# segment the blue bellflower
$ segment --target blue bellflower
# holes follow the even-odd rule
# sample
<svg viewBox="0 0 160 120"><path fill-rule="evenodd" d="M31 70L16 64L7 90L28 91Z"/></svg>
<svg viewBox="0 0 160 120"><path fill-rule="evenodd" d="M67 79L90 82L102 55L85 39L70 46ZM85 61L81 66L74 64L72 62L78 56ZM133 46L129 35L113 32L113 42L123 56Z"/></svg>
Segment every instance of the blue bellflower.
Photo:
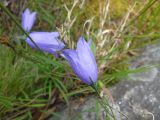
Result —
<svg viewBox="0 0 160 120"><path fill-rule="evenodd" d="M59 33L57 32L32 32L28 35L32 38L32 40L36 43L34 44L28 37L26 40L26 41L32 48L36 48L36 47L35 44L39 47L42 51L50 53L56 55L56 52L62 50L65 46L63 42L58 39L59 35Z"/></svg>
<svg viewBox="0 0 160 120"><path fill-rule="evenodd" d="M98 70L95 58L92 51L90 47L90 43L87 43L83 37L80 37L77 44L77 48L76 50L68 49L62 51L62 54L67 61L68 61L72 68L74 73L85 83L89 85L91 85L97 81L98 75Z"/></svg>
<svg viewBox="0 0 160 120"><path fill-rule="evenodd" d="M28 8L23 12L22 17L22 26L25 31L29 32L30 31L32 27L35 22L36 18L36 12L32 12L32 14Z"/></svg>

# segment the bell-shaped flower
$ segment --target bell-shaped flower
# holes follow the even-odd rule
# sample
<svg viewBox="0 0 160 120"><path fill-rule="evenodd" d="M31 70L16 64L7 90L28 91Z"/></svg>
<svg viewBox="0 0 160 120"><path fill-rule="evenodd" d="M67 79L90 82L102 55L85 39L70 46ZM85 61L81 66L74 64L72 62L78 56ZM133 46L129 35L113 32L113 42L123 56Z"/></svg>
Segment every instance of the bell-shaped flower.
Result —
<svg viewBox="0 0 160 120"><path fill-rule="evenodd" d="M68 61L72 68L74 73L85 83L89 85L91 85L97 81L98 75L98 70L95 58L92 51L90 47L90 43L87 43L83 37L80 37L77 44L77 49L75 50L67 49L62 51L62 54L67 61Z"/></svg>
<svg viewBox="0 0 160 120"><path fill-rule="evenodd" d="M25 31L29 32L30 31L32 27L35 22L36 18L36 12L32 12L32 14L28 8L23 12L22 17L22 26Z"/></svg>
<svg viewBox="0 0 160 120"><path fill-rule="evenodd" d="M32 48L37 48L38 45L38 48L45 52L46 52L56 55L56 52L62 50L64 47L65 46L63 42L58 39L59 35L59 33L57 32L32 32L28 35L33 39L31 40L29 39L31 38L27 38L26 41ZM35 42L33 44L32 40Z"/></svg>

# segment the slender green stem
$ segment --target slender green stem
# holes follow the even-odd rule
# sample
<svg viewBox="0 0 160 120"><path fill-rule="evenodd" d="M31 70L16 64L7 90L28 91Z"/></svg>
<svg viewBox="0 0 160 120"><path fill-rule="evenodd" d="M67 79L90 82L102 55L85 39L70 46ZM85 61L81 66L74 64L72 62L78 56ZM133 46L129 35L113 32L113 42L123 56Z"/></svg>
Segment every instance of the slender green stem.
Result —
<svg viewBox="0 0 160 120"><path fill-rule="evenodd" d="M18 23L16 19L9 10L5 7L4 6L0 1L0 8L2 8L2 9L14 22L20 29L32 42L39 50L43 52L34 41L29 35L22 27L19 23L19 21Z"/></svg>
<svg viewBox="0 0 160 120"><path fill-rule="evenodd" d="M129 119L125 114L116 109L109 105L107 98L105 97L102 98L100 95L99 91L95 84L92 84L91 86L95 91L99 99L100 99L99 102L104 108L107 113L115 120L116 120L115 115L114 117L114 113L112 109L114 109L120 113L122 115L127 118L127 120ZM110 108L109 109L107 108L106 107L106 106ZM110 112L111 112L111 113L110 114Z"/></svg>
<svg viewBox="0 0 160 120"><path fill-rule="evenodd" d="M116 119L112 110L112 107L106 102L108 101L104 101L104 100L100 95L99 90L98 90L96 85L94 84L91 85L91 86L95 91L99 99L100 99L99 102L103 107L107 113L108 114L115 120L116 120ZM107 105L109 108L109 109L106 107ZM111 112L111 113L110 114L110 112Z"/></svg>

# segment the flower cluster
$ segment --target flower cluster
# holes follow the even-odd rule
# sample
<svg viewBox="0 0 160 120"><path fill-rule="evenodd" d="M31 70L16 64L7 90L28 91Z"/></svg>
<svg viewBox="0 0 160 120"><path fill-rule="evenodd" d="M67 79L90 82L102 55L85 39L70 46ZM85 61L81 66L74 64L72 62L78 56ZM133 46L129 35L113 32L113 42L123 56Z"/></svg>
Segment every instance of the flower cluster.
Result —
<svg viewBox="0 0 160 120"><path fill-rule="evenodd" d="M59 35L59 33L57 32L30 32L30 31L32 27L35 22L36 18L36 14L35 12L31 13L29 9L26 9L22 15L22 26L25 31L29 33L29 36L33 39L31 40L29 39L31 38L26 38L26 42L33 48L36 48L35 44L32 41L33 40L36 44L42 51L50 53L56 55L56 52L63 49L65 46L63 42L62 42L58 39Z"/></svg>
<svg viewBox="0 0 160 120"><path fill-rule="evenodd" d="M62 41L58 39L59 35L59 33L57 32L30 32L30 31L32 27L35 22L36 18L36 14L35 12L31 13L29 9L26 9L22 15L22 26L25 31L29 33L29 36L33 39L31 40L27 36L26 41L32 48L36 48L35 44L31 41L33 40L36 44L42 51L50 53L54 55L58 54L57 51L61 51L60 55L66 59L69 63L72 68L74 73L85 83L89 85L91 85L97 81L98 75L98 70L95 58L93 53L90 47L91 42L90 40L88 44L84 38L85 37L80 37L77 44L77 48L76 50L72 49L64 49L65 45Z"/></svg>

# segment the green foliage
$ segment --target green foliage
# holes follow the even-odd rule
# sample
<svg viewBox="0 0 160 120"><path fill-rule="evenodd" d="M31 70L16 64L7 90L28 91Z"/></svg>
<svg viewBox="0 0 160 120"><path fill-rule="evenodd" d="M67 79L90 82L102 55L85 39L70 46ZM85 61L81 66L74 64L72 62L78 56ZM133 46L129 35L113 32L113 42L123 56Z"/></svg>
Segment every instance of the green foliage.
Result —
<svg viewBox="0 0 160 120"><path fill-rule="evenodd" d="M19 114L17 113L11 117L4 114L7 112L12 113L15 109L26 108L24 109L36 108L40 108L45 107L48 102L52 99L53 99L53 90L56 89L59 91L66 101L67 103L68 99L66 95L67 91L67 90L66 86L60 80L63 78L64 74L64 66L55 59L54 60L52 55L47 57L40 53L34 52L29 50L27 53L22 53L25 54L25 58L22 57L16 54L8 48L6 46L0 45L0 50L1 48L0 55L1 60L0 63L0 110L1 110L0 114L0 118L2 118L5 116L6 119L10 119L19 116ZM28 55L30 59L26 59L28 58Z"/></svg>
<svg viewBox="0 0 160 120"><path fill-rule="evenodd" d="M4 109L8 111L9 110L14 106L18 95L29 88L31 88L37 77L37 67L35 66L31 66L27 63L26 63L24 59L22 58L17 57L10 49L2 45L0 45L0 60L1 58L0 63L0 94L1 98L0 101L1 105L1 109L0 116L4 113L7 112L2 110ZM27 74L30 73L32 74Z"/></svg>

